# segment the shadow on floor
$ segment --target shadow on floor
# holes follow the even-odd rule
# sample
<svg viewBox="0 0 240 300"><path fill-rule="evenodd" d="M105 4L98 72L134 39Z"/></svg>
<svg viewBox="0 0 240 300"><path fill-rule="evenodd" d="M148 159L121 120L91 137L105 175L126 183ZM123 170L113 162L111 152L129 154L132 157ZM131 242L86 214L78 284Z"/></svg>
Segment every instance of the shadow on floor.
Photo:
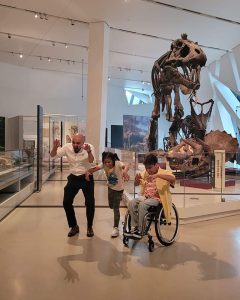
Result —
<svg viewBox="0 0 240 300"><path fill-rule="evenodd" d="M147 244L142 241L134 242L129 246L129 249L123 247L123 251L120 251L109 242L103 240L96 236L92 239L86 239L80 240L76 237L69 239L68 243L81 248L81 254L63 256L57 258L57 260L66 272L65 280L74 282L79 280L79 274L70 266L70 262L76 261L91 262L97 262L97 266L100 272L107 276L112 276L121 275L123 280L131 278L131 275L128 271L128 262L131 257L137 257L139 264L145 267L157 268L163 271L166 271L174 268L175 266L187 264L193 262L197 263L199 270L200 280L213 280L227 278L232 278L238 275L237 269L234 266L227 262L217 259L215 253L210 254L203 251L197 246L191 243L177 242L169 247L160 246L159 244L156 244L154 252L150 253L149 254ZM129 250L129 252L124 251L124 249Z"/></svg>
<svg viewBox="0 0 240 300"><path fill-rule="evenodd" d="M212 253L210 254L201 250L198 246L190 243L181 242L177 242L172 245L168 247L166 247L156 244L155 250L149 255L142 255L141 250L139 249L135 249L139 246L133 244L133 247L130 253L135 256L139 256L138 261L140 264L146 267L153 267L158 268L162 270L169 270L173 268L177 265L182 265L193 262L196 262L199 268L200 280L213 280L227 278L232 278L238 276L238 271L234 266L227 262L216 258L216 253ZM146 243L145 245L146 249L148 249Z"/></svg>
<svg viewBox="0 0 240 300"><path fill-rule="evenodd" d="M68 243L76 246L81 248L81 254L63 256L57 258L57 260L66 272L65 280L74 282L75 281L79 281L79 276L77 272L71 267L70 262L76 261L91 262L97 262L99 271L105 275L110 276L122 275L122 278L125 279L130 278L127 267L128 254L123 252L118 251L111 243L103 240L96 236L92 239L83 239L79 240L78 237L69 238Z"/></svg>

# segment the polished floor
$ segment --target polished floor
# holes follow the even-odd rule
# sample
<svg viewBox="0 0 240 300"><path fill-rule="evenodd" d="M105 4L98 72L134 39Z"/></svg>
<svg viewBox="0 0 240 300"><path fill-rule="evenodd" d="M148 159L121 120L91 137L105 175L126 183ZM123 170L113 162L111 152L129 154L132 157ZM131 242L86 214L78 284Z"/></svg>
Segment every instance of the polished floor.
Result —
<svg viewBox="0 0 240 300"><path fill-rule="evenodd" d="M239 299L240 265L240 216L235 216L180 226L179 234L176 242L171 247L164 247L156 242L154 252L149 253L146 240L135 242L130 241L129 248L123 246L122 237L111 239L110 235L112 228L112 211L107 207L106 198L106 186L102 183L96 183L96 201L97 205L94 224L95 236L91 238L86 238L86 221L84 204L81 192L76 199L76 212L80 227L80 235L71 238L67 237L68 229L64 212L61 206L64 182L60 181L49 181L43 187L42 192L33 194L0 223L0 300L7 300L105 300L129 299L133 300L158 299L182 299L186 300L199 299L219 300L224 299ZM121 208L122 218L125 212L125 208Z"/></svg>

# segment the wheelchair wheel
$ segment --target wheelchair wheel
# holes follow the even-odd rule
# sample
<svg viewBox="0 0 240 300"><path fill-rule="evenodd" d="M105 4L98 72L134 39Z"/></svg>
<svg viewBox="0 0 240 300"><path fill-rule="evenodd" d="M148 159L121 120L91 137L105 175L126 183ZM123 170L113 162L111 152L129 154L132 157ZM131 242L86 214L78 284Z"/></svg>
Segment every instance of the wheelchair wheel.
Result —
<svg viewBox="0 0 240 300"><path fill-rule="evenodd" d="M148 242L148 246L149 252L153 252L154 248L154 241L152 240L152 236L147 236L149 237Z"/></svg>
<svg viewBox="0 0 240 300"><path fill-rule="evenodd" d="M131 216L129 212L130 211L127 211L124 219L123 226L123 233L128 232L132 231L131 230Z"/></svg>
<svg viewBox="0 0 240 300"><path fill-rule="evenodd" d="M126 246L128 246L129 238L125 236L123 236L123 244Z"/></svg>
<svg viewBox="0 0 240 300"><path fill-rule="evenodd" d="M167 246L171 245L175 240L176 235L177 235L179 223L179 218L177 210L174 204L172 204L171 215L171 222L169 223L168 224L165 218L163 208L161 208L159 215L156 219L155 222L155 229L157 237L159 241L162 245Z"/></svg>
<svg viewBox="0 0 240 300"><path fill-rule="evenodd" d="M129 237L125 236L124 233L129 233L131 229L131 216L129 212L130 211L127 211L124 219L123 226L123 243L126 247L127 245L128 247Z"/></svg>

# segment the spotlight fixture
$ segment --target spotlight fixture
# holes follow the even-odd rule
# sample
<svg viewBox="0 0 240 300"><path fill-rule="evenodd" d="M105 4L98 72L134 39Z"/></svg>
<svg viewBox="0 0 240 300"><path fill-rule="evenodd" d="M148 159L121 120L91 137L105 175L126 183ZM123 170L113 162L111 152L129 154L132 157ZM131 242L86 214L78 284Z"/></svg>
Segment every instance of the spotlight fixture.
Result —
<svg viewBox="0 0 240 300"><path fill-rule="evenodd" d="M48 58L48 62L51 62L51 60L52 59Z"/></svg>
<svg viewBox="0 0 240 300"><path fill-rule="evenodd" d="M8 34L8 38L11 39L11 34Z"/></svg>
<svg viewBox="0 0 240 300"><path fill-rule="evenodd" d="M111 79L109 75L108 78L109 82Z"/></svg>
<svg viewBox="0 0 240 300"><path fill-rule="evenodd" d="M40 60L42 60L42 57L40 55Z"/></svg>
<svg viewBox="0 0 240 300"><path fill-rule="evenodd" d="M23 58L23 54L21 52L19 55L20 58Z"/></svg>
<svg viewBox="0 0 240 300"><path fill-rule="evenodd" d="M74 20L71 20L71 25L74 26L75 24Z"/></svg>
<svg viewBox="0 0 240 300"><path fill-rule="evenodd" d="M68 44L65 44L65 48L68 48Z"/></svg>
<svg viewBox="0 0 240 300"><path fill-rule="evenodd" d="M38 18L38 13L35 13L34 17L37 18Z"/></svg>
<svg viewBox="0 0 240 300"><path fill-rule="evenodd" d="M56 45L54 41L52 42L52 46L55 46Z"/></svg>

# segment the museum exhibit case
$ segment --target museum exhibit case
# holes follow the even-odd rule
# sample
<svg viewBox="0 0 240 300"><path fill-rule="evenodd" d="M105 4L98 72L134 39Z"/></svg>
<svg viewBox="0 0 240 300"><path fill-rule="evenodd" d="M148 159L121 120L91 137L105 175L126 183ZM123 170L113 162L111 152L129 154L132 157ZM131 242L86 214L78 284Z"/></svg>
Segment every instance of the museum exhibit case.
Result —
<svg viewBox="0 0 240 300"><path fill-rule="evenodd" d="M66 157L60 158L62 159L56 158L51 158L49 154L51 150L54 140L56 139L60 140L60 144L63 145L67 143L71 142L72 136L77 133L85 135L86 131L86 123L85 119L79 116L71 115L52 115L48 115L44 116L45 121L49 117L49 123L48 138L47 134L43 141L45 152L44 156L46 159L49 155L49 167L52 175L54 172L54 179L65 180L67 176L67 172L63 172L61 171L66 170L70 167L67 160ZM43 126L47 127L47 124Z"/></svg>
<svg viewBox="0 0 240 300"><path fill-rule="evenodd" d="M36 116L23 116L23 149L27 150L25 151L30 151L32 157L34 161L34 165L36 166L36 156L37 138L37 120ZM36 180L36 167L34 169L34 180Z"/></svg>
<svg viewBox="0 0 240 300"><path fill-rule="evenodd" d="M0 220L16 207L33 192L34 188L34 156L35 154L34 149L28 148L26 149L10 151L1 151L0 154Z"/></svg>
<svg viewBox="0 0 240 300"><path fill-rule="evenodd" d="M63 145L68 142L71 141L71 137L76 133L80 133L85 134L85 130L86 124L85 119L78 116L55 115L43 114L43 128L42 132L43 144L41 165L42 167L42 181L43 183L49 179L51 180L51 176L54 174L60 178L67 177L60 172L64 169L68 169L68 163L65 157L61 159L55 159L50 156L50 152L52 148L53 142L56 139L60 140L61 144ZM36 153L37 143L37 116L23 116L23 147L28 148L35 149ZM35 170L35 181L36 179L36 167Z"/></svg>

